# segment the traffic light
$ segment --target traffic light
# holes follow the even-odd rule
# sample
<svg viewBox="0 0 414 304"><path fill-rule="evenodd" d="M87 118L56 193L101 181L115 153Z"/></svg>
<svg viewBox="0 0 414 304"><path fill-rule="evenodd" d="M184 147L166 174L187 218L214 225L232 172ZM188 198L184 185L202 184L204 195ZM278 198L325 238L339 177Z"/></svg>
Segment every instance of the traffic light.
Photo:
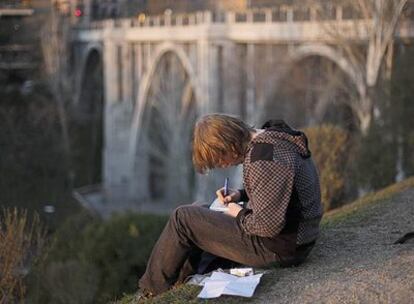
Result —
<svg viewBox="0 0 414 304"><path fill-rule="evenodd" d="M75 9L74 13L75 17L80 17L84 14L83 13L82 9L78 7L78 8Z"/></svg>

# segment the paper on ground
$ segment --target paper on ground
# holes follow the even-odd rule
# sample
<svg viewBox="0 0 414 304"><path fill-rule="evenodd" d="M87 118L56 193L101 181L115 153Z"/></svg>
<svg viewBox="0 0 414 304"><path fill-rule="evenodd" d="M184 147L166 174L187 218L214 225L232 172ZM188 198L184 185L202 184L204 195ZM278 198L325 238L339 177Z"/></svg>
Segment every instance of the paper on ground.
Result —
<svg viewBox="0 0 414 304"><path fill-rule="evenodd" d="M243 277L239 277L225 273L219 272L213 272L210 278L206 279L204 282L204 286L198 296L200 298L215 298L221 295L231 295L247 297L252 297L256 287L260 281L260 279L263 274L260 274Z"/></svg>
<svg viewBox="0 0 414 304"><path fill-rule="evenodd" d="M248 276L253 275L253 268L233 268L231 269L230 270L230 274L240 277Z"/></svg>

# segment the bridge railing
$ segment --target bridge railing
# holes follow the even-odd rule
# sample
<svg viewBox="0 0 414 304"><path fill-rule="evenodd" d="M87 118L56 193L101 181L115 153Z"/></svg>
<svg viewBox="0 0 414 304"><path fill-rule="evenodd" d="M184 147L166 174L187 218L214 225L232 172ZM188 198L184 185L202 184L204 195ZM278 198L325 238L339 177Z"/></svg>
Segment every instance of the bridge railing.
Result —
<svg viewBox="0 0 414 304"><path fill-rule="evenodd" d="M296 7L287 5L273 8L263 8L251 9L243 11L204 11L187 14L173 14L168 13L156 16L151 16L139 15L138 18L131 19L131 26L136 27L151 27L174 26L187 26L214 23L225 23L229 24L236 23L263 23L286 22L299 22L310 21L331 20L354 19L361 17L350 8L339 6L329 6L321 8L313 7ZM115 26L123 24L123 21L115 22Z"/></svg>
<svg viewBox="0 0 414 304"><path fill-rule="evenodd" d="M110 25L117 27L176 27L200 25L215 23L220 24L255 23L302 22L335 21L361 19L362 15L351 6L337 5L328 4L321 6L299 6L283 5L271 8L257 8L241 11L199 11L194 13L180 14L173 14L168 10L163 15L150 15L140 14L135 18L115 19L91 22L88 24L82 24L82 28L97 29ZM414 18L414 6L411 2L404 11L403 18L413 20Z"/></svg>

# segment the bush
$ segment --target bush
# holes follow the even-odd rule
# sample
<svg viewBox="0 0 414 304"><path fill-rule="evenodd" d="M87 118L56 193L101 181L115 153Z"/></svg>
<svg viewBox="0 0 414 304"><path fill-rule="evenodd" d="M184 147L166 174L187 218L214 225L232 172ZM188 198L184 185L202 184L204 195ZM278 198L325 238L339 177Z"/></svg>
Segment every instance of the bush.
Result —
<svg viewBox="0 0 414 304"><path fill-rule="evenodd" d="M382 125L378 123L374 122L369 129L368 134L361 139L356 148L355 177L360 187L367 191L380 189L395 182L397 154L397 143L395 140L395 135L394 130L386 125Z"/></svg>
<svg viewBox="0 0 414 304"><path fill-rule="evenodd" d="M99 281L99 271L92 265L75 260L69 260L65 261L52 262L47 265L45 274L43 277L43 284L50 291L50 303L61 304L74 303L72 304L92 303L97 292Z"/></svg>
<svg viewBox="0 0 414 304"><path fill-rule="evenodd" d="M350 134L346 131L338 127L331 125L324 125L316 127L310 127L304 130L309 140L309 144L312 155L319 172L321 187L321 196L325 211L333 208L343 197L346 187L346 178L349 173L347 171L351 145L350 142Z"/></svg>
<svg viewBox="0 0 414 304"><path fill-rule="evenodd" d="M407 152L409 151L413 151L414 149L414 131L411 131L407 137L404 149L404 151L407 151L404 156L404 164L407 171L406 174L410 176L414 175L414 154L412 153Z"/></svg>
<svg viewBox="0 0 414 304"><path fill-rule="evenodd" d="M57 232L55 239L46 259L33 275L30 302L35 303L106 303L124 293L136 292L138 280L145 270L148 258L154 245L166 223L167 217L163 216L137 214L117 215L107 221L98 220L86 214L81 214L67 221Z"/></svg>
<svg viewBox="0 0 414 304"><path fill-rule="evenodd" d="M0 303L16 303L24 299L26 291L26 286L24 280L25 275L30 267L32 262L38 255L42 247L45 235L40 225L38 216L34 216L33 219L28 218L27 211L20 211L16 209L4 209L0 219Z"/></svg>

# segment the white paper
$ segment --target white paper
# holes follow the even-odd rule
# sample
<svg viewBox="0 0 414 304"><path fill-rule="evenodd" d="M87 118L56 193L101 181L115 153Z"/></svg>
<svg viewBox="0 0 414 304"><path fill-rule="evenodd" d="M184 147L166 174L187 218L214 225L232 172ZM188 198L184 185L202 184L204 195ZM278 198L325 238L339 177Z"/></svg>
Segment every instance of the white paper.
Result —
<svg viewBox="0 0 414 304"><path fill-rule="evenodd" d="M240 277L249 276L249 275L253 275L253 268L234 268L230 269L230 274Z"/></svg>
<svg viewBox="0 0 414 304"><path fill-rule="evenodd" d="M248 297L252 297L255 290L260 281L260 279L263 274L260 274L243 277L238 277L230 274L219 272L213 272L210 278L206 279L203 288L198 296L200 298L215 298L221 295L230 295Z"/></svg>
<svg viewBox="0 0 414 304"><path fill-rule="evenodd" d="M216 198L212 203L209 208L210 210L222 212L226 212L230 209L228 207L220 202L219 198ZM240 202L237 204L242 205L243 205L243 202Z"/></svg>
<svg viewBox="0 0 414 304"><path fill-rule="evenodd" d="M227 206L226 206L220 202L219 198L216 198L210 206L209 209L215 211L223 212L227 212L229 210Z"/></svg>

